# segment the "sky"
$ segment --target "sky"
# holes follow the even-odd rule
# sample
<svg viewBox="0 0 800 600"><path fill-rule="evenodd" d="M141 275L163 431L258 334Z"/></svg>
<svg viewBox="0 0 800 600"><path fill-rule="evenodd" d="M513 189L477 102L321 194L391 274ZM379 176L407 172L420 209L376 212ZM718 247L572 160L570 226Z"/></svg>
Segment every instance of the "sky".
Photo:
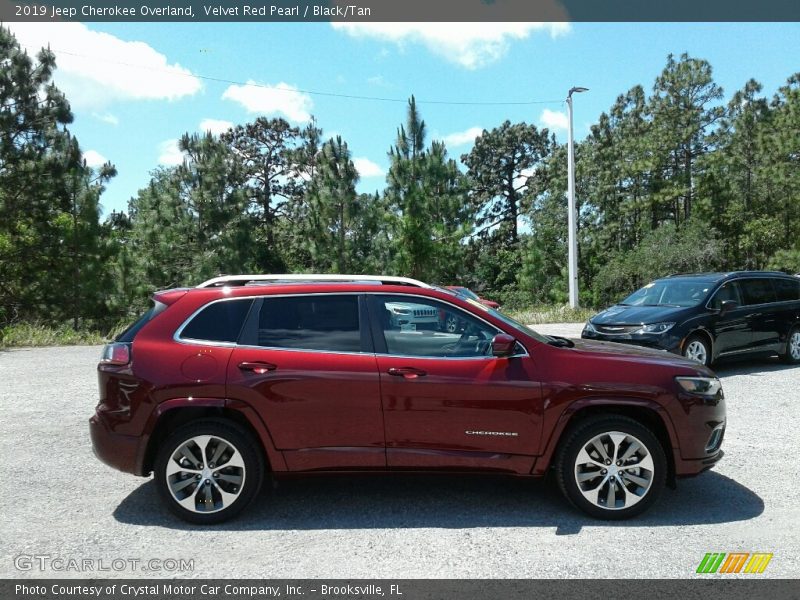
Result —
<svg viewBox="0 0 800 600"><path fill-rule="evenodd" d="M119 170L102 197L103 211L125 210L129 199L148 183L154 167L182 162L176 141L185 132L210 131L217 134L233 124L243 124L260 116L281 117L301 128L314 115L326 138L340 134L348 144L360 175L359 192L373 192L384 188L389 149L406 114L406 100L414 93L431 139L443 139L452 158L468 152L476 135L505 121L533 123L551 130L563 142L566 138L565 96L572 85L590 88L574 100L575 137L584 138L601 113L611 107L618 95L640 83L648 91L672 52L709 60L727 99L751 77L762 83L768 98L800 67L800 24L741 23L737 24L453 23L12 23L7 25L31 53L47 43L56 54L58 68L53 79L70 101L75 119L69 128L77 136L89 165L111 161ZM341 95L372 97L355 100Z"/></svg>

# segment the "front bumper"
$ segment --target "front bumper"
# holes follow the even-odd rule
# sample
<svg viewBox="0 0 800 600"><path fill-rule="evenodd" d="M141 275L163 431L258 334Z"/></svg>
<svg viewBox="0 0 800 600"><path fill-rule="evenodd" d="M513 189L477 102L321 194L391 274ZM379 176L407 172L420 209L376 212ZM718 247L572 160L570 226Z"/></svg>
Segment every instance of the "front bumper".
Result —
<svg viewBox="0 0 800 600"><path fill-rule="evenodd" d="M638 334L634 333L614 334L603 333L584 327L580 338L601 341L613 342L625 344L629 344L664 350L677 354L681 354L681 345L683 338L677 335L673 335L671 331L661 334Z"/></svg>
<svg viewBox="0 0 800 600"><path fill-rule="evenodd" d="M96 457L107 465L124 472L140 475L137 462L140 441L139 437L119 434L111 431L100 413L97 413L89 419L89 427L93 450Z"/></svg>
<svg viewBox="0 0 800 600"><path fill-rule="evenodd" d="M718 450L714 455L701 459L688 460L682 459L676 457L675 466L675 475L678 477L690 477L695 476L714 467L723 457L725 452Z"/></svg>

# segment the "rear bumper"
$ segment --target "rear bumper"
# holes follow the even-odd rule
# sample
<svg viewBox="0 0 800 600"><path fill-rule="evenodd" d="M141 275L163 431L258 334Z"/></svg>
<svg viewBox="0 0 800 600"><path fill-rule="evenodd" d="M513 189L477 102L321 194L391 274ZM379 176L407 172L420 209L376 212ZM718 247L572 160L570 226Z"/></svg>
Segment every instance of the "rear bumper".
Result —
<svg viewBox="0 0 800 600"><path fill-rule="evenodd" d="M110 430L100 414L96 414L89 419L89 427L93 450L96 457L104 463L118 470L128 473L140 475L137 461L140 438L136 436L131 436L119 434Z"/></svg>

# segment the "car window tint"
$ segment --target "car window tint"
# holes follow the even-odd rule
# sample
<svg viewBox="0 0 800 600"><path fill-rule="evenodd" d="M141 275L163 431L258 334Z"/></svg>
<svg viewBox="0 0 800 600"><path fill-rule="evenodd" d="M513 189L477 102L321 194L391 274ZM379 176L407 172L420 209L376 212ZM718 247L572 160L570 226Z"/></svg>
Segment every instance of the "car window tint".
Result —
<svg viewBox="0 0 800 600"><path fill-rule="evenodd" d="M491 356L491 341L498 330L458 308L430 299L405 296L380 296L378 304L378 316L386 343L388 353L394 355L428 357L468 357Z"/></svg>
<svg viewBox="0 0 800 600"><path fill-rule="evenodd" d="M775 279L774 282L777 294L778 301L795 301L800 300L800 278L796 279Z"/></svg>
<svg viewBox="0 0 800 600"><path fill-rule="evenodd" d="M189 339L222 342L237 342L243 324L253 300L249 299L219 301L208 305L197 314L183 329L180 336L183 339Z"/></svg>
<svg viewBox="0 0 800 600"><path fill-rule="evenodd" d="M759 279L747 279L741 282L745 304L750 305L767 303L776 301L775 292L770 279L761 278Z"/></svg>
<svg viewBox="0 0 800 600"><path fill-rule="evenodd" d="M343 352L358 352L362 351L359 324L358 298L354 295L338 295L334 296L313 296L264 298L259 316L257 344L265 347Z"/></svg>
<svg viewBox="0 0 800 600"><path fill-rule="evenodd" d="M733 301L739 304L742 303L737 284L734 282L728 282L723 285L715 294L712 300L711 307L716 309L720 309L723 301Z"/></svg>

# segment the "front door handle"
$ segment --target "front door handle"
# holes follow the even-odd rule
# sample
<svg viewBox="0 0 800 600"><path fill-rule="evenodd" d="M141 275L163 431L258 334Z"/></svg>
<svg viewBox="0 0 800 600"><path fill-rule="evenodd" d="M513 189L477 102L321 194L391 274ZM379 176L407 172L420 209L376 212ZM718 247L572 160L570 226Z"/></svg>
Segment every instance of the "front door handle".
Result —
<svg viewBox="0 0 800 600"><path fill-rule="evenodd" d="M238 369L245 371L251 371L257 374L263 374L277 369L277 365L268 362L252 361L246 361L238 363Z"/></svg>
<svg viewBox="0 0 800 600"><path fill-rule="evenodd" d="M398 368L394 367L388 369L388 374L394 376L401 376L407 379L412 380L421 377L425 376L427 373L423 370L412 367L402 367Z"/></svg>

